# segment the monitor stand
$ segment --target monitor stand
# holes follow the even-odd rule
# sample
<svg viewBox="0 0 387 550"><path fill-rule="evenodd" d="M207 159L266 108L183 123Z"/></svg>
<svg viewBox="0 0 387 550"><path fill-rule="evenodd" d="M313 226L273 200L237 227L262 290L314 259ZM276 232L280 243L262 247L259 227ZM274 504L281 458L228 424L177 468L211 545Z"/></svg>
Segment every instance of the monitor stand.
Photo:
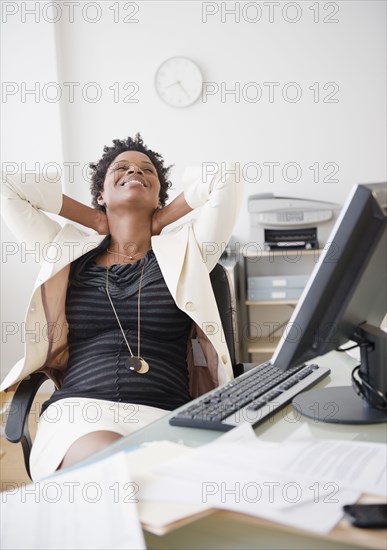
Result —
<svg viewBox="0 0 387 550"><path fill-rule="evenodd" d="M369 401L359 396L351 386L343 386L341 387L331 387L307 391L296 396L293 400L294 407L303 415L318 421L343 424L369 424L387 422L387 407L382 410L373 407ZM361 364L360 371L366 380L383 395L387 397L387 334L382 330L371 325L364 324L357 328L351 339L359 343L361 352Z"/></svg>
<svg viewBox="0 0 387 550"><path fill-rule="evenodd" d="M354 389L350 386L338 386L336 387L312 390L301 393L293 399L293 406L303 415L318 421L342 424L370 424L387 422L387 410L383 411L370 406L367 402L355 393Z"/></svg>

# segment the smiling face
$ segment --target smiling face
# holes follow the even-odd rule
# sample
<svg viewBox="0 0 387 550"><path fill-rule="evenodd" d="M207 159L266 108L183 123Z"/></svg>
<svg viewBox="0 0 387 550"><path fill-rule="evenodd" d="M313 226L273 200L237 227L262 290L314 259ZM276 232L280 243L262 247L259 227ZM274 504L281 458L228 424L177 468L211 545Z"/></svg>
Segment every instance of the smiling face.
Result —
<svg viewBox="0 0 387 550"><path fill-rule="evenodd" d="M138 151L126 151L119 154L110 165L106 173L103 190L98 198L99 202L104 204L108 212L117 209L133 206L152 212L156 209L159 203L160 183L156 169L147 155Z"/></svg>

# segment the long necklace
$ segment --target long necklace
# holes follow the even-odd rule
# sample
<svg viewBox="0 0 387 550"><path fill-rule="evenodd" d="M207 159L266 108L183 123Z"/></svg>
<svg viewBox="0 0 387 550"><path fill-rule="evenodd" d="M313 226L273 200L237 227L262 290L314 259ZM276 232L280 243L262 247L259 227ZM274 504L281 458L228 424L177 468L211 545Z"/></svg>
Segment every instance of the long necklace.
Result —
<svg viewBox="0 0 387 550"><path fill-rule="evenodd" d="M106 263L106 292L112 308L119 326L128 349L131 356L128 360L128 366L130 370L133 370L140 374L144 374L148 372L149 368L149 364L141 357L140 352L140 299L145 262L144 263L142 269L141 274L138 293L138 300L137 304L138 314L138 356L134 356L125 334L113 303L109 291L108 266Z"/></svg>
<svg viewBox="0 0 387 550"><path fill-rule="evenodd" d="M147 251L142 251L134 254L132 255L128 255L114 251L112 251L109 249L107 249L107 252L110 254L114 255L118 255L129 259L132 260L137 256L142 254Z"/></svg>

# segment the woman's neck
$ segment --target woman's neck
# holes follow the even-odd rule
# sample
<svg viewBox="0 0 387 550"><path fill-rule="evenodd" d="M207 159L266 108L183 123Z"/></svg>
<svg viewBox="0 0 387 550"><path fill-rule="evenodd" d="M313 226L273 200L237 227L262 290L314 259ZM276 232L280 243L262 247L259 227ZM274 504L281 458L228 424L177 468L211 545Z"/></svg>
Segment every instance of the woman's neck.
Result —
<svg viewBox="0 0 387 550"><path fill-rule="evenodd" d="M142 252L146 252L151 246L151 218L148 219L143 216L137 216L132 213L127 216L125 215L108 217L109 228L111 236L111 242L108 248L117 253L128 255L140 254Z"/></svg>

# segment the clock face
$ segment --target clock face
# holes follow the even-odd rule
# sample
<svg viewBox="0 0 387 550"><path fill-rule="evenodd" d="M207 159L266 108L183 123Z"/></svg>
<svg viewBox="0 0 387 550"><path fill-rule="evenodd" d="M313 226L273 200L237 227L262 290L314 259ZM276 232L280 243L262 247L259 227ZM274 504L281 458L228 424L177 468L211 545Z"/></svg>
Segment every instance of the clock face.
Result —
<svg viewBox="0 0 387 550"><path fill-rule="evenodd" d="M163 62L157 71L155 79L155 87L160 97L168 104L175 107L185 107L195 102L201 95L203 79L200 71L198 67L194 62L187 58L181 57L174 57Z"/></svg>

